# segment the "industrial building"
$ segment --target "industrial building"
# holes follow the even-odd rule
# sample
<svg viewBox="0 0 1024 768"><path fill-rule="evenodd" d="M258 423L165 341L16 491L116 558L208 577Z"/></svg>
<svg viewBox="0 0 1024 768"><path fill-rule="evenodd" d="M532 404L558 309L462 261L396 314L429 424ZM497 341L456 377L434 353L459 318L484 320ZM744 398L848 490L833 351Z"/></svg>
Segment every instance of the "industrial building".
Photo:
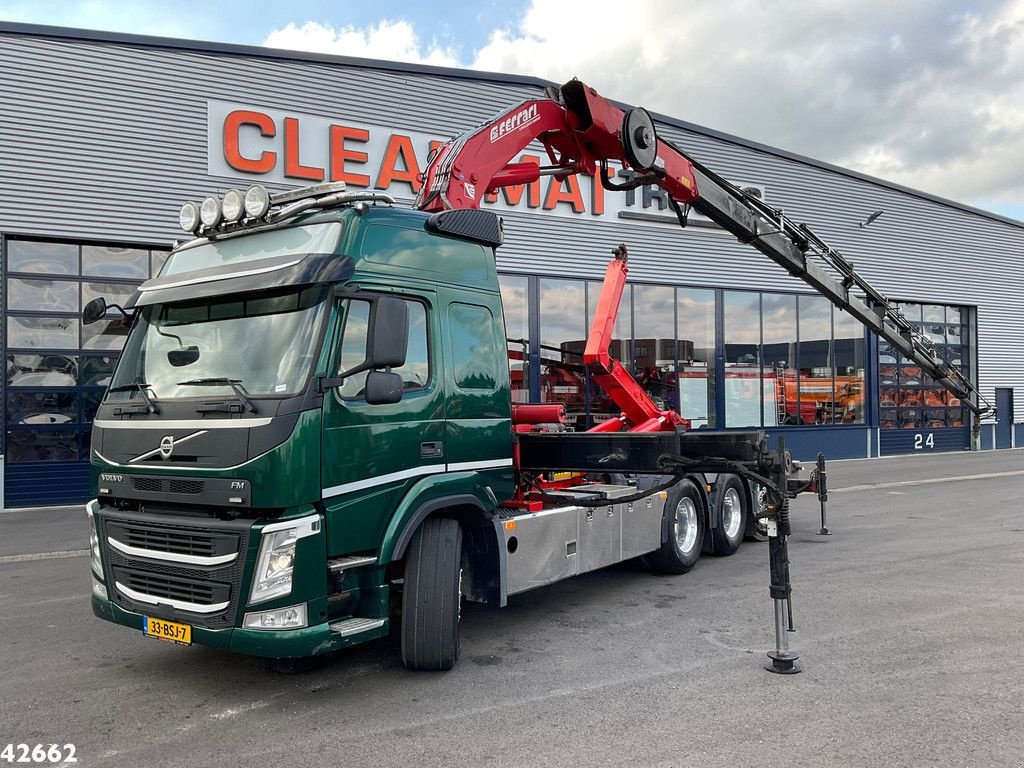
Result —
<svg viewBox="0 0 1024 768"><path fill-rule="evenodd" d="M503 214L507 241L498 251L515 394L522 401L564 401L574 427L588 427L610 415L610 407L577 363L610 251L623 241L630 247L630 277L612 349L656 400L678 410L696 429L765 428L771 435L782 433L797 457L863 458L902 453L1024 446L1024 423L1015 423L1013 401L1024 402L1024 271L1024 223L686 122L681 117L656 115L659 133L725 177L807 225L845 256L998 406L998 418L983 420L973 438L970 411L854 321L751 248L696 215L683 230L656 188L612 193L586 179L543 180L493 195L484 205ZM552 85L533 78L210 43L0 23L0 271L3 318L5 503L9 507L78 502L88 497L89 428L128 329L115 315L88 327L79 320L83 304L98 295L118 303L159 270L173 242L187 236L176 227L181 203L259 182L273 190L328 181L387 191L402 203L411 201L431 146ZM637 94L603 94L631 102Z"/></svg>

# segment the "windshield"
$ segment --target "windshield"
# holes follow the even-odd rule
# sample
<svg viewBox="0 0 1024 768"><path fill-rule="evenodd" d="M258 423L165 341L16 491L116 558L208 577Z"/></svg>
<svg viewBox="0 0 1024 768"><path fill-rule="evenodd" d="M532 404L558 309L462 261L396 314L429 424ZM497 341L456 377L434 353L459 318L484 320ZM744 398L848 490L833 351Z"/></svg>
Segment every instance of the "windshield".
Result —
<svg viewBox="0 0 1024 768"><path fill-rule="evenodd" d="M131 333L110 385L109 399L143 399L138 384L146 384L146 395L156 399L221 396L237 397L236 387L253 396L294 394L302 390L318 351L314 347L325 311L327 289L323 286L267 292L241 297L236 295L220 298L146 306Z"/></svg>
<svg viewBox="0 0 1024 768"><path fill-rule="evenodd" d="M161 277L202 269L232 265L287 255L304 255L312 253L333 253L341 236L342 223L338 221L288 227L249 234L243 236L207 242L175 251L169 256L160 272Z"/></svg>

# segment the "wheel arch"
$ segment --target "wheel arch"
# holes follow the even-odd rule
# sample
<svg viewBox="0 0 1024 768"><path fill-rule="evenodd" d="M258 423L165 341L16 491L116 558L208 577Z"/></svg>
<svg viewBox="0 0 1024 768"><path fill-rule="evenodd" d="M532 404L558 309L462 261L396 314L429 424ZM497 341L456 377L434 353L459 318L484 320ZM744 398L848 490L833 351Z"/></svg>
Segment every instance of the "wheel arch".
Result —
<svg viewBox="0 0 1024 768"><path fill-rule="evenodd" d="M434 517L454 519L459 523L463 533L464 590L466 599L497 606L504 606L506 598L506 575L504 550L501 545L500 522L492 509L488 509L475 495L463 493L442 496L422 502L406 519L394 542L390 559L392 564L403 560L410 541L425 521Z"/></svg>

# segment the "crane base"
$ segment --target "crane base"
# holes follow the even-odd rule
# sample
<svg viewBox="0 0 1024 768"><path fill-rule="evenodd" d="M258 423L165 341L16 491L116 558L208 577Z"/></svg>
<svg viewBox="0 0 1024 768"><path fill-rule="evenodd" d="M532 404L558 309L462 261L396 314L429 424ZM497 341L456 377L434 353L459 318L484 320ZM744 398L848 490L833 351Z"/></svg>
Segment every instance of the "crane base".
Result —
<svg viewBox="0 0 1024 768"><path fill-rule="evenodd" d="M768 657L772 659L772 663L764 666L766 670L773 673L788 675L797 674L803 671L802 665L797 662L798 656L795 652L790 651L784 652L772 651L767 653Z"/></svg>

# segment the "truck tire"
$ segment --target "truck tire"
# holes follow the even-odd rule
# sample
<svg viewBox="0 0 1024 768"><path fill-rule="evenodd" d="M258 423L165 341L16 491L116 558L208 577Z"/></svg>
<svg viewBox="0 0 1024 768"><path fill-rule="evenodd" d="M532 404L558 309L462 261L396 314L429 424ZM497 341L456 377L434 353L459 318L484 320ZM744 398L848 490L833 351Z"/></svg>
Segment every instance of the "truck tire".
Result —
<svg viewBox="0 0 1024 768"><path fill-rule="evenodd" d="M410 542L405 562L401 640L401 656L406 667L411 670L450 670L458 660L460 649L459 627L461 603L462 549L462 531L457 521L444 518L429 518L421 525Z"/></svg>
<svg viewBox="0 0 1024 768"><path fill-rule="evenodd" d="M752 485L752 497L754 501L754 506L747 517L745 539L749 541L766 541L768 537L766 524L763 518L759 518L756 513L760 511L763 506L766 502L764 488L758 484Z"/></svg>
<svg viewBox="0 0 1024 768"><path fill-rule="evenodd" d="M747 530L747 522L750 516L749 499L746 488L740 478L734 475L722 475L718 477L714 501L718 523L711 533L713 551L718 556L728 556L736 552L742 542Z"/></svg>
<svg viewBox="0 0 1024 768"><path fill-rule="evenodd" d="M664 521L667 526L667 537L658 551L646 556L646 561L653 570L664 573L679 574L688 572L696 563L700 556L704 539L706 515L703 498L698 488L692 481L684 479L669 491L664 512Z"/></svg>

